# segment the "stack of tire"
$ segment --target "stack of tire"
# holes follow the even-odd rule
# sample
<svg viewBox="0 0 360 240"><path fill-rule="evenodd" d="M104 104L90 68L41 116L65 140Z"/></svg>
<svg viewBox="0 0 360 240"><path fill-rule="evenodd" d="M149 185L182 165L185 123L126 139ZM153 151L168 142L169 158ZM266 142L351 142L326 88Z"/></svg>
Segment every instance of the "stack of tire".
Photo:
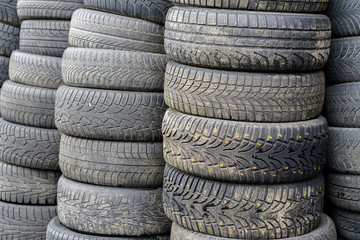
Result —
<svg viewBox="0 0 360 240"><path fill-rule="evenodd" d="M47 238L56 240L77 239L168 239L171 225L162 208L162 183L165 162L163 158L161 124L166 108L163 95L164 76L167 59L164 49L164 23L167 10L172 5L169 1L137 0L84 0L86 8L75 11L72 17L69 38L70 47L64 53L62 67L64 85L59 88L56 95L55 112L56 125L61 133L59 162L63 175L59 180L58 191L58 216L48 225Z"/></svg>
<svg viewBox="0 0 360 240"><path fill-rule="evenodd" d="M45 239L47 223L57 215L56 206L57 183L60 176L58 161L60 134L55 128L54 115L54 105L56 88L61 84L61 56L67 45L71 13L75 8L81 6L80 2L73 3L68 1L36 1L18 0L18 16L22 21L20 31L20 50L12 53L9 66L9 74L10 80L5 81L2 87L1 96L0 145L0 239ZM16 46L15 42L17 39L9 34L9 41ZM11 54L9 48L7 55Z"/></svg>
<svg viewBox="0 0 360 240"><path fill-rule="evenodd" d="M339 239L356 240L360 239L360 153L360 51L360 2L353 0L344 1L338 0L331 0L327 13L331 20L333 28L333 37L330 56L326 69L327 83L325 106L325 113L329 123L328 163L327 190L327 196L329 203L335 206L330 209L331 215L335 223L339 237Z"/></svg>
<svg viewBox="0 0 360 240"><path fill-rule="evenodd" d="M172 240L209 239L215 240L236 239L287 239L291 240L320 239L324 240L337 239L333 221L323 213L324 179L321 173L325 163L327 124L326 118L320 116L325 98L325 76L322 70L330 53L331 29L329 17L316 13L325 10L328 1L307 0L301 1L202 1L172 0L181 6L171 8L167 15L165 27L165 48L169 61L166 69L164 90L165 102L171 108L166 112L163 122L164 157L167 164L165 168L163 196L165 214L173 221L171 236Z"/></svg>

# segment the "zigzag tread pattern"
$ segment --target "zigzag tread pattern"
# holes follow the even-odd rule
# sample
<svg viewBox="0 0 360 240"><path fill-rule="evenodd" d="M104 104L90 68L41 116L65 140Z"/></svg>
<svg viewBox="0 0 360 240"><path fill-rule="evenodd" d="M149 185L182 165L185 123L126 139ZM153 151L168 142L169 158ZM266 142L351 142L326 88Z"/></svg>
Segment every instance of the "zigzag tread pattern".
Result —
<svg viewBox="0 0 360 240"><path fill-rule="evenodd" d="M278 124L264 123L252 123L212 119L183 114L170 109L166 113L163 121L164 157L167 163L189 174L209 179L241 183L271 183L294 182L311 178L318 175L325 164L327 125L325 118L321 117L317 119L302 122Z"/></svg>
<svg viewBox="0 0 360 240"><path fill-rule="evenodd" d="M17 0L4 0L0 2L0 22L1 22L18 27L20 24L17 14Z"/></svg>
<svg viewBox="0 0 360 240"><path fill-rule="evenodd" d="M56 103L55 120L57 128L62 132L68 135L84 138L88 138L101 140L132 141L159 141L162 139L161 130L161 122L166 109L162 93L133 92L127 91L119 91L78 88L66 86L61 86L56 93Z"/></svg>
<svg viewBox="0 0 360 240"><path fill-rule="evenodd" d="M163 234L168 233L170 229L171 223L166 217L162 209L161 188L156 189L114 188L90 185L73 181L61 176L59 181L58 190L58 214L60 222L71 229L92 234L94 233L104 235L122 235L133 236Z"/></svg>
<svg viewBox="0 0 360 240"><path fill-rule="evenodd" d="M339 208L336 208L332 209L332 214L331 216L335 224L338 234L342 236L347 239L353 239L355 240L360 239L360 214L356 212L353 212L345 210Z"/></svg>
<svg viewBox="0 0 360 240"><path fill-rule="evenodd" d="M324 178L320 176L307 181L293 184L271 185L250 185L234 184L223 182L217 182L188 175L168 165L165 168L164 179L163 198L165 213L173 222L189 230L219 237L243 239L273 239L294 237L306 234L318 227L322 210L324 190Z"/></svg>
<svg viewBox="0 0 360 240"><path fill-rule="evenodd" d="M19 46L19 37L20 29L11 25L4 23L0 22L0 54L1 56L10 57L11 54L13 50L17 49Z"/></svg>

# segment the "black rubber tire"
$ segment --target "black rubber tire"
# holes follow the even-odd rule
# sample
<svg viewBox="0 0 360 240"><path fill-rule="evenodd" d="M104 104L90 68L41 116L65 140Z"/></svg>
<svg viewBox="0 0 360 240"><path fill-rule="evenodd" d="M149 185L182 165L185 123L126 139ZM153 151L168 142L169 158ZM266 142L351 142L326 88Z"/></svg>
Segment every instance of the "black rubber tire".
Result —
<svg viewBox="0 0 360 240"><path fill-rule="evenodd" d="M14 51L10 59L9 72L10 80L19 83L34 86L47 88L51 88L55 89L59 87L62 83L61 65L62 59L58 57L54 57L39 55L31 54L18 51Z"/></svg>
<svg viewBox="0 0 360 240"><path fill-rule="evenodd" d="M0 121L0 160L6 163L24 167L47 170L60 170L59 165L59 158L60 132L54 129L49 129L30 127L24 125L20 125L8 122L1 118Z"/></svg>
<svg viewBox="0 0 360 240"><path fill-rule="evenodd" d="M22 204L47 205L56 205L57 189L57 184L58 180L61 175L61 172L34 169L21 167L0 162L0 201Z"/></svg>
<svg viewBox="0 0 360 240"><path fill-rule="evenodd" d="M43 206L23 205L0 202L0 238L5 240L10 239L33 240L46 240L46 229L48 224L52 218L56 217L57 213L56 206Z"/></svg>
<svg viewBox="0 0 360 240"><path fill-rule="evenodd" d="M170 221L166 217L162 208L161 188L155 189L123 188L117 188L98 186L80 183L61 176L58 186L58 215L60 222L69 228L77 231L91 234L119 236L125 235L130 236L153 235L169 233L171 225Z"/></svg>
<svg viewBox="0 0 360 240"><path fill-rule="evenodd" d="M135 51L159 53L164 53L164 27L160 25L139 19L126 17L114 14L91 10L83 9L79 9L74 12L71 22L71 27L69 35L69 42L72 47L94 48Z"/></svg>
<svg viewBox="0 0 360 240"><path fill-rule="evenodd" d="M28 53L58 57L62 57L62 55L66 48L69 46L68 39L70 25L70 21L41 20L27 20L22 22L21 26L20 37L20 51Z"/></svg>
<svg viewBox="0 0 360 240"><path fill-rule="evenodd" d="M274 123L255 123L219 120L199 117L183 114L170 109L166 113L163 121L164 157L167 163L189 174L205 178L228 182L261 184L286 183L304 180L317 176L325 165L327 120L322 117L308 121L282 124Z"/></svg>
<svg viewBox="0 0 360 240"><path fill-rule="evenodd" d="M166 54L159 54L138 52L122 51L99 49L75 48L69 48L64 52L63 59L62 70L64 82L68 85L79 87L85 87L105 89L136 91L150 91L163 92L164 76L167 60Z"/></svg>
<svg viewBox="0 0 360 240"><path fill-rule="evenodd" d="M318 227L313 231L307 234L296 237L285 238L281 238L281 240L335 240L337 235L336 236L336 231L335 226L331 218L324 214L322 214L320 220ZM225 238L208 235L196 232L183 228L175 223L173 223L171 233L171 240L192 240L196 239L197 240L230 240L233 238Z"/></svg>
<svg viewBox="0 0 360 240"><path fill-rule="evenodd" d="M126 16L141 19L159 24L164 25L166 17L166 14L169 8L174 5L168 0L107 0L84 0L84 4L89 7L101 10L112 12Z"/></svg>
<svg viewBox="0 0 360 240"><path fill-rule="evenodd" d="M170 59L183 64L223 69L274 72L301 72L322 69L327 61L330 52L331 34L331 27L329 18L320 14L298 14L228 10L200 8L173 7L168 11L165 27L165 51Z"/></svg>
<svg viewBox="0 0 360 240"><path fill-rule="evenodd" d="M360 2L356 0L345 0L347 1L339 0L331 0L329 2L326 14L330 17L332 25L332 33L333 37L339 38L341 37L356 36L360 35L360 15L358 14L360 10Z"/></svg>
<svg viewBox="0 0 360 240"><path fill-rule="evenodd" d="M181 5L188 5L196 7L217 8L226 9L247 10L256 11L279 12L293 12L298 13L307 12L311 13L322 12L326 10L329 0L274 0L234 0L200 0L202 1L194 0L171 0L173 3Z"/></svg>
<svg viewBox="0 0 360 240"><path fill-rule="evenodd" d="M344 237L344 239L353 240L360 240L360 213L354 212L349 211L338 208L333 208L332 210L332 214L331 216L335 224L337 231L338 234Z"/></svg>
<svg viewBox="0 0 360 240"><path fill-rule="evenodd" d="M17 49L19 46L19 39L20 29L17 27L0 22L0 54L1 56L10 57L11 54L13 50Z"/></svg>
<svg viewBox="0 0 360 240"><path fill-rule="evenodd" d="M333 39L332 42L331 49L329 59L325 69L326 77L327 82L331 84L335 84L351 82L360 82L360 54L359 56L360 48L360 37L350 37L346 38Z"/></svg>
<svg viewBox="0 0 360 240"><path fill-rule="evenodd" d="M76 9L84 7L83 0L18 0L17 11L19 18L23 20L27 20L42 19L65 20L70 20L72 14Z"/></svg>
<svg viewBox="0 0 360 240"><path fill-rule="evenodd" d="M349 210L351 211L360 212L360 175L339 174L335 173L332 173L327 175L327 183L326 188L327 192L327 197L332 204L343 209Z"/></svg>
<svg viewBox="0 0 360 240"><path fill-rule="evenodd" d="M353 174L360 175L360 128L347 128L329 127L328 132L329 137L328 141L327 162L327 167L335 172L346 174Z"/></svg>
<svg viewBox="0 0 360 240"><path fill-rule="evenodd" d="M0 22L15 26L19 26L20 24L20 22L17 15L17 0L2 0L0 3Z"/></svg>
<svg viewBox="0 0 360 240"><path fill-rule="evenodd" d="M84 88L78 88L67 86L61 86L56 93L56 103L55 120L57 128L63 133L77 137L101 140L124 141L144 141L148 142L155 141L161 141L162 137L161 130L161 122L167 107L164 102L163 93L132 92L128 91L123 91L103 90Z"/></svg>
<svg viewBox="0 0 360 240"><path fill-rule="evenodd" d="M141 187L145 188L162 187L163 173L165 163L163 159L162 148L162 142L124 142L104 141L90 140L72 137L62 134L60 152L60 166L64 176L77 181L91 184L118 187Z"/></svg>
<svg viewBox="0 0 360 240"><path fill-rule="evenodd" d="M7 57L0 56L0 87L2 86L5 81L9 79L9 63L10 59Z"/></svg>
<svg viewBox="0 0 360 240"><path fill-rule="evenodd" d="M324 193L324 179L322 175L307 181L292 184L270 185L253 185L235 184L224 182L217 182L188 175L166 164L164 176L163 198L165 214L175 223L190 230L220 237L242 239L273 239L300 236L315 230L319 223L323 207Z"/></svg>
<svg viewBox="0 0 360 240"><path fill-rule="evenodd" d="M202 68L188 66L172 62L169 62L166 69L164 98L167 105L172 108L184 113L211 118L257 122L281 122L302 121L315 118L319 116L322 110L325 97L325 75L321 72L317 72L301 74L275 74L225 71Z"/></svg>
<svg viewBox="0 0 360 240"><path fill-rule="evenodd" d="M1 96L1 114L4 119L13 123L30 126L44 128L56 128L54 118L55 98L56 90L52 89L36 87L20 84L11 81L7 81L2 85Z"/></svg>
<svg viewBox="0 0 360 240"><path fill-rule="evenodd" d="M89 235L81 233L78 233L67 228L61 224L57 216L56 218L52 219L49 224L47 230L47 239L50 240L170 240L170 236L168 235L149 236L131 237L126 236L118 237L112 237Z"/></svg>
<svg viewBox="0 0 360 240"><path fill-rule="evenodd" d="M328 121L330 126L339 127L343 127L356 128L360 127L360 82L356 82L352 83L346 83L330 86L326 88L326 95L324 109L324 113Z"/></svg>

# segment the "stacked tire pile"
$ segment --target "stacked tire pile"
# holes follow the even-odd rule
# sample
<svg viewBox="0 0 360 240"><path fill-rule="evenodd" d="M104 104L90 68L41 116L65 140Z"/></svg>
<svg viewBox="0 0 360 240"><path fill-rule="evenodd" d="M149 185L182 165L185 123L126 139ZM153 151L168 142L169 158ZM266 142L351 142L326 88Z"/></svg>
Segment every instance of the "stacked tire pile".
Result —
<svg viewBox="0 0 360 240"><path fill-rule="evenodd" d="M170 60L166 68L164 94L166 103L171 108L166 112L163 122L164 157L167 164L165 168L163 197L165 213L173 223L171 235L172 240L197 239L297 239L336 239L336 232L332 220L322 213L324 194L324 179L321 173L325 163L327 121L321 114L325 96L325 76L322 70L330 53L331 29L329 17L318 13L326 9L327 1L199 1L173 0L177 4L190 6L173 7L168 12L165 27L165 50Z"/></svg>
<svg viewBox="0 0 360 240"><path fill-rule="evenodd" d="M167 59L164 50L164 23L167 10L172 4L167 1L146 1L128 0L124 1L84 0L85 6L89 8L76 10L72 17L69 38L70 47L64 53L62 67L63 80L65 84L57 90L55 108L55 119L56 125L62 134L60 142L60 165L63 175L59 180L58 191L58 216L48 225L47 238L59 240L70 239L168 239L171 225L162 208L162 183L165 162L163 158L161 124L166 108L163 95L164 76Z"/></svg>
<svg viewBox="0 0 360 240"><path fill-rule="evenodd" d="M327 192L327 196L329 203L336 207L330 209L340 239L355 240L360 240L360 206L359 202L360 196L360 106L360 16L360 2L351 0L347 1L331 0L327 13L331 20L333 28L333 37L330 56L326 69L327 81L328 85L326 90L325 113L329 123L328 163Z"/></svg>
<svg viewBox="0 0 360 240"><path fill-rule="evenodd" d="M2 87L1 96L0 145L0 239L46 239L46 226L51 219L56 216L56 205L57 183L60 176L58 161L60 134L55 128L54 115L54 105L56 88L61 84L61 56L67 46L67 42L71 12L77 7L81 6L80 1L74 3L66 1L36 1L18 0L18 15L22 21L20 31L20 50L13 52L10 59L9 74L10 80L5 81ZM16 46L14 37L9 35L10 46ZM10 56L10 47L6 53Z"/></svg>

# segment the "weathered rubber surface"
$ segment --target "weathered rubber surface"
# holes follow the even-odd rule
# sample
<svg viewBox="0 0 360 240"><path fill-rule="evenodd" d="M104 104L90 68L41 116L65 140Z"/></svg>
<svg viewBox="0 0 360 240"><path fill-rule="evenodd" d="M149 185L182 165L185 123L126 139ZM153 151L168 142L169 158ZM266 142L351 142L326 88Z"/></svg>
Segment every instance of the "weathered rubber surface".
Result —
<svg viewBox="0 0 360 240"><path fill-rule="evenodd" d="M0 55L3 56L8 57L11 55L12 51L18 48L19 46L19 37L20 29L11 25L4 23L0 22ZM1 8L1 3L0 6Z"/></svg>
<svg viewBox="0 0 360 240"><path fill-rule="evenodd" d="M15 26L19 26L20 24L17 14L17 0L2 0L0 3L0 22L8 24Z"/></svg>
<svg viewBox="0 0 360 240"><path fill-rule="evenodd" d="M167 60L166 54L159 54L138 52L82 48L69 48L64 52L63 59L62 70L64 82L68 85L82 87L135 91L154 91L163 92L164 77Z"/></svg>
<svg viewBox="0 0 360 240"><path fill-rule="evenodd" d="M3 119L0 119L0 160L6 163L31 168L49 170L59 170L59 157L60 133L58 130L41 128L29 127L24 125L20 125L8 122Z"/></svg>
<svg viewBox="0 0 360 240"><path fill-rule="evenodd" d="M145 20L159 24L164 25L166 17L166 14L169 8L174 5L168 0L84 0L84 4L89 7L101 10L104 10L120 14L126 16Z"/></svg>
<svg viewBox="0 0 360 240"><path fill-rule="evenodd" d="M43 206L23 205L0 202L0 239L6 240L7 239L38 240L46 240L46 229L49 222L52 218L56 217L57 213L56 206Z"/></svg>
<svg viewBox="0 0 360 240"><path fill-rule="evenodd" d="M114 14L91 10L84 9L80 9L75 11L72 17L69 38L70 45L74 47L93 48L109 49L160 53L164 53L164 27L160 25L139 19L122 16Z"/></svg>
<svg viewBox="0 0 360 240"><path fill-rule="evenodd" d="M325 97L325 76L323 72L319 72L295 74L272 74L228 71L194 67L184 65L172 62L169 62L166 69L164 95L166 104L170 107L184 113L213 118L233 120L263 122L281 122L302 121L315 118L319 116L322 110Z"/></svg>
<svg viewBox="0 0 360 240"><path fill-rule="evenodd" d="M75 232L63 226L60 222L58 218L59 217L57 217L50 221L50 222L47 229L47 239L52 240L169 240L171 236L167 235L150 236L132 237L124 236L120 237L102 236L89 235Z"/></svg>
<svg viewBox="0 0 360 240"><path fill-rule="evenodd" d="M9 63L10 59L8 57L0 56L0 88L4 82L9 79Z"/></svg>
<svg viewBox="0 0 360 240"><path fill-rule="evenodd" d="M101 185L119 187L151 187L162 187L163 175L165 161L163 160L162 147L162 142L125 142L103 141L91 140L72 137L62 134L60 152L60 166L62 171L65 176L80 182Z"/></svg>
<svg viewBox="0 0 360 240"><path fill-rule="evenodd" d="M165 105L162 93L135 92L127 91L100 90L96 89L78 88L67 86L61 86L56 93L56 105L55 120L57 128L63 133L77 137L101 140L126 141L144 141L148 142L155 141L161 141L162 137L161 130L161 122L167 107Z"/></svg>
<svg viewBox="0 0 360 240"><path fill-rule="evenodd" d="M329 2L326 14L330 17L332 25L332 35L337 38L351 36L355 36L360 35L360 15L358 14L360 10L360 2L356 0L349 0L345 1L341 0L331 0Z"/></svg>
<svg viewBox="0 0 360 240"><path fill-rule="evenodd" d="M329 139L328 140L328 148L326 161L327 163L327 167L335 172L347 174L353 174L360 175L360 128L347 128L329 127L328 130Z"/></svg>
<svg viewBox="0 0 360 240"><path fill-rule="evenodd" d="M14 51L12 55L11 54L9 69L10 80L19 83L34 86L48 88L52 88L56 89L62 84L61 65L61 58L48 56L38 55L20 52L21 51Z"/></svg>
<svg viewBox="0 0 360 240"><path fill-rule="evenodd" d="M326 95L324 109L324 114L328 121L330 126L339 127L344 127L355 128L360 127L360 89L360 82L356 82L354 83L346 83L330 86L326 88Z"/></svg>
<svg viewBox="0 0 360 240"><path fill-rule="evenodd" d="M318 227L313 231L307 234L296 237L282 238L284 240L336 240L336 231L335 226L331 218L324 214L322 214L320 220ZM195 232L184 228L174 223L173 222L171 233L171 240L195 240L193 239L200 240L229 240L232 238L225 238L213 236Z"/></svg>
<svg viewBox="0 0 360 240"><path fill-rule="evenodd" d="M322 175L307 181L292 184L270 185L249 185L218 182L188 175L166 164L164 176L163 198L165 213L172 221L181 226L190 230L220 237L242 239L273 239L299 236L310 232L318 227L323 206L324 190L324 180Z"/></svg>
<svg viewBox="0 0 360 240"><path fill-rule="evenodd" d="M349 37L345 38L333 39L332 42L331 49L329 59L325 69L327 83L335 84L351 82L360 82L360 37Z"/></svg>
<svg viewBox="0 0 360 240"><path fill-rule="evenodd" d="M0 163L0 200L2 201L23 204L52 205L56 204L57 186L57 182L62 173L60 172L34 169L30 168L26 168L1 162Z"/></svg>
<svg viewBox="0 0 360 240"><path fill-rule="evenodd" d="M224 10L204 8L172 7L168 12L165 27L165 50L169 58L177 62L191 65L224 69L274 72L285 72L308 71L322 69L327 61L330 50L331 36L331 26L329 18L320 14L298 14L228 10Z"/></svg>
<svg viewBox="0 0 360 240"><path fill-rule="evenodd" d="M121 235L132 236L166 234L170 231L171 223L166 217L162 209L161 188L155 189L117 188L98 186L81 183L62 177L59 179L58 192L58 214L60 222L69 228L77 231L91 234L119 236Z"/></svg>
<svg viewBox="0 0 360 240"><path fill-rule="evenodd" d="M19 18L23 20L30 19L34 20L35 19L43 19L64 20L70 20L72 14L76 9L84 7L83 0L18 0L17 11Z"/></svg>
<svg viewBox="0 0 360 240"><path fill-rule="evenodd" d="M336 206L340 207L340 208L352 211L360 212L360 186L359 188L360 182L360 175L339 174L335 173L330 173L332 174L328 174L326 187L327 189L327 196L331 203Z"/></svg>
<svg viewBox="0 0 360 240"><path fill-rule="evenodd" d="M163 121L164 157L167 163L189 174L205 178L230 182L245 183L284 183L300 181L317 176L325 165L326 149L326 140L327 123L324 117L308 121L282 124L274 123L256 123L220 120L193 116L180 113L170 109L166 113Z"/></svg>
<svg viewBox="0 0 360 240"><path fill-rule="evenodd" d="M55 97L56 91L55 89L42 88L20 84L11 81L7 81L2 85L1 96L1 113L3 118L8 121L19 124L36 127L45 128L56 128L54 120Z"/></svg>
<svg viewBox="0 0 360 240"><path fill-rule="evenodd" d="M69 46L68 39L70 25L70 21L41 20L27 20L22 22L21 26L20 37L20 51L23 52L41 55L52 56L57 57L61 57L65 49Z"/></svg>
<svg viewBox="0 0 360 240"><path fill-rule="evenodd" d="M246 10L257 11L280 12L294 12L298 13L305 12L312 12L310 13L322 12L326 10L329 0L274 0L234 0L199 0L171 0L171 2L181 5L188 5L196 7L218 8L225 9L229 9Z"/></svg>
<svg viewBox="0 0 360 240"><path fill-rule="evenodd" d="M360 213L354 212L349 211L338 208L334 208L332 211L332 215L331 216L335 224L338 234L349 240L360 240Z"/></svg>

